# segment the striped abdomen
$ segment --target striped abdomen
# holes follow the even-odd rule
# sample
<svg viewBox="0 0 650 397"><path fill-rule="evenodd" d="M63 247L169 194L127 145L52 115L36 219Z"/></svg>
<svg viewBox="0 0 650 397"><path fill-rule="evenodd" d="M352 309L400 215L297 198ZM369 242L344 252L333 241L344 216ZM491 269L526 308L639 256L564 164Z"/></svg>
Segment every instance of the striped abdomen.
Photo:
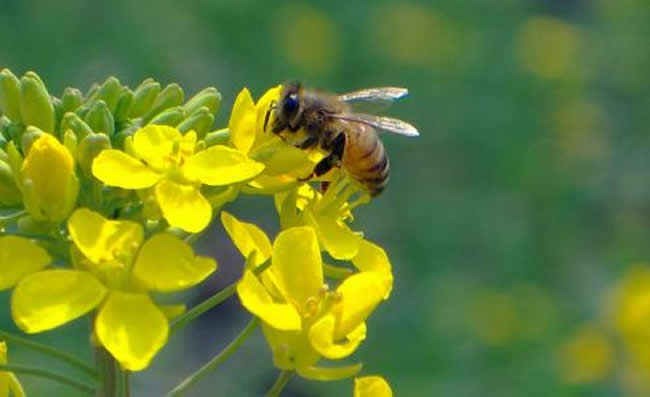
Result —
<svg viewBox="0 0 650 397"><path fill-rule="evenodd" d="M369 126L355 123L354 127L345 129L346 139L345 149L343 155L342 163L344 167L352 177L366 187L371 196L375 197L383 191L389 179L389 161L383 145L373 128Z"/></svg>

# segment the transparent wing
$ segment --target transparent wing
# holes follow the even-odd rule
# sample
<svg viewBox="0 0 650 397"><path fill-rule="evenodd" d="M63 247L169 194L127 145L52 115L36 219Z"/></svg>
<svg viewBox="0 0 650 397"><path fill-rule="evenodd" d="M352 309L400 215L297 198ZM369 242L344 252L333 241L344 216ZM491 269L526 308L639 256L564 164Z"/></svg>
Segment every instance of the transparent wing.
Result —
<svg viewBox="0 0 650 397"><path fill-rule="evenodd" d="M415 127L408 123L398 119L387 117L358 113L351 113L347 114L343 113L344 114L332 114L331 117L338 119L365 124L381 130L406 136L419 136L419 133Z"/></svg>
<svg viewBox="0 0 650 397"><path fill-rule="evenodd" d="M389 107L397 100L404 98L408 95L408 90L404 88L392 87L377 87L375 88L368 88L343 94L338 96L339 100L348 104L356 111L362 112L377 113L387 109Z"/></svg>

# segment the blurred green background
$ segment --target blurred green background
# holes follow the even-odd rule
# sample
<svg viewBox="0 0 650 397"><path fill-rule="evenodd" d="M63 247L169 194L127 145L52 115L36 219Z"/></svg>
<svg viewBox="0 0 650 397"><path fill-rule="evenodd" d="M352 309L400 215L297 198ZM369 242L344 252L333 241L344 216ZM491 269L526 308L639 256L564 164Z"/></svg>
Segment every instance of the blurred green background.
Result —
<svg viewBox="0 0 650 397"><path fill-rule="evenodd" d="M146 77L182 85L188 97L209 84L221 90L225 101L215 127L226 126L232 101L244 85L257 97L270 87L292 78L335 93L385 84L408 87L412 94L388 113L416 124L422 135L416 139L383 135L394 172L388 189L378 200L357 210L353 227L387 249L395 271L394 295L369 320L368 338L353 358L365 362L364 374L384 374L398 396L640 396L649 394L650 370L629 356L607 311L614 307L609 294L628 266L648 264L650 229L650 130L650 4L645 0L482 0L277 2L205 0L191 1L34 1L0 0L0 65L20 74L33 69L58 96L67 85L83 88L112 74L133 87ZM173 338L147 371L133 375L134 396L160 396L229 343L249 318L234 297ZM189 394L199 396L257 396L266 391L277 375L260 332L255 334L239 353ZM239 277L242 261L218 222L201 241L202 252L215 254L221 270L187 300L193 305ZM243 197L226 209L242 219L257 222L273 236L279 225L269 197ZM82 320L34 338L88 358L86 321ZM317 383L293 378L285 396L352 396L352 382ZM70 389L39 378L20 376L31 396L74 396ZM65 370L22 349L9 347L11 363L38 364L59 371ZM17 332L7 311L8 293L0 293L0 328Z"/></svg>

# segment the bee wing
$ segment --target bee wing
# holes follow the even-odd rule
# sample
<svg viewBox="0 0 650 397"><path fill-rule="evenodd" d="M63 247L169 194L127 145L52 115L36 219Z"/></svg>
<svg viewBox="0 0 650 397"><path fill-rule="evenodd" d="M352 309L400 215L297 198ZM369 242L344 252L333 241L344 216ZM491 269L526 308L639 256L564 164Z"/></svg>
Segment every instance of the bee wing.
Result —
<svg viewBox="0 0 650 397"><path fill-rule="evenodd" d="M413 125L398 119L361 113L344 113L342 114L332 114L331 117L334 118L363 124L371 126L377 129L406 136L419 136L419 133Z"/></svg>
<svg viewBox="0 0 650 397"><path fill-rule="evenodd" d="M403 98L408 95L408 90L404 88L392 87L377 87L375 88L368 88L342 94L337 97L339 100L348 104L356 111L361 111L375 113L385 110L392 105L395 101Z"/></svg>

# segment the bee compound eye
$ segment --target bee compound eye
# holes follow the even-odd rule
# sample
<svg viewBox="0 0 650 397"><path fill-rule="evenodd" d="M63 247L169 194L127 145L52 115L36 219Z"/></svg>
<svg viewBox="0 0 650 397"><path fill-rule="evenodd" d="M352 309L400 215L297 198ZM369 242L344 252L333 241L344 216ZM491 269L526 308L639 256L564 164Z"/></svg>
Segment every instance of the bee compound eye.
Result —
<svg viewBox="0 0 650 397"><path fill-rule="evenodd" d="M284 112L288 114L292 114L297 111L298 107L298 101L297 94L292 94L287 97L283 106L283 108Z"/></svg>

